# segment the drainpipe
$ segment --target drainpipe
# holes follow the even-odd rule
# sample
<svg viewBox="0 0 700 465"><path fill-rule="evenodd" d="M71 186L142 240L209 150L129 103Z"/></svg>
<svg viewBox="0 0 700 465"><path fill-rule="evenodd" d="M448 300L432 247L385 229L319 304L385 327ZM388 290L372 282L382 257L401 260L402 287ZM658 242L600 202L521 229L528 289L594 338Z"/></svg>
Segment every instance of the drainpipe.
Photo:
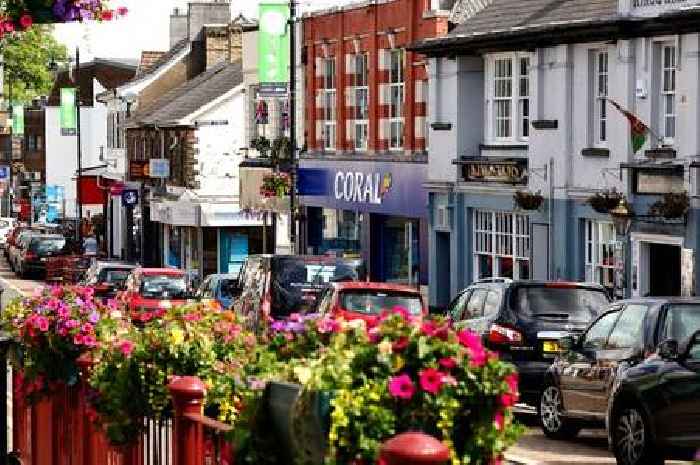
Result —
<svg viewBox="0 0 700 465"><path fill-rule="evenodd" d="M554 159L552 156L549 161L549 197L548 220L549 224L548 247L549 251L548 258L548 280L553 280L553 260L554 252L553 248L554 240L554 223L553 219L554 197Z"/></svg>

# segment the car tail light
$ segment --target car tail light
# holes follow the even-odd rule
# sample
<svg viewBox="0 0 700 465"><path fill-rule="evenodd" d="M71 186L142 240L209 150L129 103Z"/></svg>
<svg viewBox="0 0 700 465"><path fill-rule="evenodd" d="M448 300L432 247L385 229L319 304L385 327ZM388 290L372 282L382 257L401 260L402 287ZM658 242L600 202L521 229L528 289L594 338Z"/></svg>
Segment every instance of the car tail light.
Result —
<svg viewBox="0 0 700 465"><path fill-rule="evenodd" d="M34 252L28 251L25 254L25 259L28 260L33 260L37 258L37 256Z"/></svg>
<svg viewBox="0 0 700 465"><path fill-rule="evenodd" d="M505 326L494 324L490 327L488 339L490 343L502 345L517 345L523 343L523 334L516 330Z"/></svg>

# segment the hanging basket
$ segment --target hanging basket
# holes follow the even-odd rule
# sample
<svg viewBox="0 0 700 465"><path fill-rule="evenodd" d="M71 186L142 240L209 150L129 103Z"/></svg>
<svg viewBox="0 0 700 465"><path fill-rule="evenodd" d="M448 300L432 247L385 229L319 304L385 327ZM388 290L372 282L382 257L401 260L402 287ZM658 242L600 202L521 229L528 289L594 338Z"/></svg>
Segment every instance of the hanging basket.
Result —
<svg viewBox="0 0 700 465"><path fill-rule="evenodd" d="M595 194L588 198L587 202L597 213L606 214L619 205L620 201L625 197L613 189L614 190L606 190Z"/></svg>
<svg viewBox="0 0 700 465"><path fill-rule="evenodd" d="M686 215L689 209L690 202L687 192L680 193L667 193L663 195L663 200L655 202L650 208L650 214L652 215L661 216L666 219L675 219L683 217Z"/></svg>
<svg viewBox="0 0 700 465"><path fill-rule="evenodd" d="M514 202L517 208L530 211L538 210L544 202L544 198L539 191L537 193L533 193L528 191L517 191L514 195Z"/></svg>
<svg viewBox="0 0 700 465"><path fill-rule="evenodd" d="M5 34L28 29L34 24L47 24L92 21L109 21L125 16L128 12L127 7L110 8L110 0L6 0L4 8L0 13L0 38Z"/></svg>

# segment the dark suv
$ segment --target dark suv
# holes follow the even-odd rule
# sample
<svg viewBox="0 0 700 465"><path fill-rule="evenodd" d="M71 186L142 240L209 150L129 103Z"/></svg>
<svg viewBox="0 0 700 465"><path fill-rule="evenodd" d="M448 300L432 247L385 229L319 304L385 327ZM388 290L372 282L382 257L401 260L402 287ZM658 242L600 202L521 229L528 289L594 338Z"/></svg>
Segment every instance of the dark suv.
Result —
<svg viewBox="0 0 700 465"><path fill-rule="evenodd" d="M604 287L592 284L561 282L517 281L501 278L494 278L476 282L460 293L448 307L448 313L458 328L468 328L482 335L486 346L500 354L501 358L516 365L519 373L521 398L523 402L536 406L538 401L546 372L559 351L558 340L567 334L583 332L590 322L598 316L610 302Z"/></svg>
<svg viewBox="0 0 700 465"><path fill-rule="evenodd" d="M561 340L563 351L549 370L541 396L540 421L546 435L556 439L570 439L584 426L607 426L609 442L619 465L661 465L665 458L691 459L696 449L700 447L700 298L648 298L619 302L612 305L580 336L567 336Z"/></svg>

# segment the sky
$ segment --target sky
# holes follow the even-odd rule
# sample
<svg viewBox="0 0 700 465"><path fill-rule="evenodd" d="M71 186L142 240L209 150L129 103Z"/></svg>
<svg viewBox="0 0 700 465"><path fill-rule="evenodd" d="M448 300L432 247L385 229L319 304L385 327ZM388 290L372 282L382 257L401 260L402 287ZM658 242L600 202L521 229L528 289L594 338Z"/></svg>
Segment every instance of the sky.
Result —
<svg viewBox="0 0 700 465"><path fill-rule="evenodd" d="M105 58L139 58L142 50L167 50L169 43L169 15L173 8L186 6L187 0L111 0L112 7L125 6L130 10L127 17L109 23L63 24L56 26L54 34L58 41L65 44L71 51L80 45L81 61L86 61L94 57ZM257 17L257 5L259 0L232 0L232 18L241 13L249 17ZM299 0L301 11L328 7L341 4L348 3L348 0Z"/></svg>

